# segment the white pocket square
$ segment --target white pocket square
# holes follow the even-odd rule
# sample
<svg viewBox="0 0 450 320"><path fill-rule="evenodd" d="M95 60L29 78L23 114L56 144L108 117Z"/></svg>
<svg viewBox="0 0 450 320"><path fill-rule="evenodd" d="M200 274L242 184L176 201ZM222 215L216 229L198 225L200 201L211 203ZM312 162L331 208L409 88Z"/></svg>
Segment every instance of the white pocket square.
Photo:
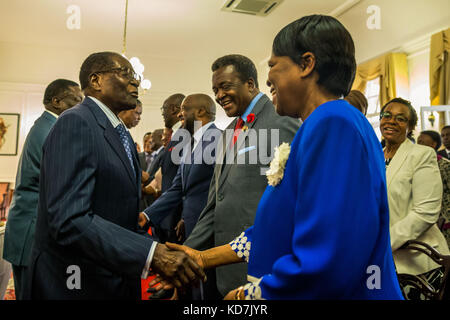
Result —
<svg viewBox="0 0 450 320"><path fill-rule="evenodd" d="M251 147L244 148L238 151L238 155L239 155L243 154L252 150L255 150L256 148L256 146L249 146Z"/></svg>

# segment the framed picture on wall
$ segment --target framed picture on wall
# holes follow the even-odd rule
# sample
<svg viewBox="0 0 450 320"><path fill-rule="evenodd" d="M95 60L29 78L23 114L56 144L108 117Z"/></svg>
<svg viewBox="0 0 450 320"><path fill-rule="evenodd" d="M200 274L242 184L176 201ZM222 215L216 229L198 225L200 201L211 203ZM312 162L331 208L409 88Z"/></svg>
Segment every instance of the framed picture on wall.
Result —
<svg viewBox="0 0 450 320"><path fill-rule="evenodd" d="M19 130L20 124L20 114L12 113L0 113L0 156L13 156L17 155L18 151Z"/></svg>

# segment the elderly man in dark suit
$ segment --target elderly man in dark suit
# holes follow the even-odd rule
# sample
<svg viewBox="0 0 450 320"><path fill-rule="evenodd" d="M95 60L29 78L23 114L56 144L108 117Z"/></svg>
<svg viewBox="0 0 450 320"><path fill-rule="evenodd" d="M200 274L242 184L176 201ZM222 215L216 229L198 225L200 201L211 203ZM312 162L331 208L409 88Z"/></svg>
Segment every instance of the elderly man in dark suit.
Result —
<svg viewBox="0 0 450 320"><path fill-rule="evenodd" d="M129 61L119 54L110 52L92 53L83 63L80 70L80 85L87 97L82 103L63 114L55 124L44 145L41 172L40 195L35 237L29 273L30 297L36 299L140 299L140 277L146 278L149 268L162 274L176 286L187 285L204 277L203 271L188 257L172 251L148 237L138 233L138 213L141 175L133 140L117 116L120 111L135 108L138 92L139 81Z"/></svg>
<svg viewBox="0 0 450 320"><path fill-rule="evenodd" d="M256 68L251 60L241 55L227 55L216 60L212 66L212 85L216 100L226 112L227 116L235 118L225 131L235 134L223 134L222 139L219 143L215 169L209 190L208 200L193 231L184 244L197 250L203 250L228 243L241 233L245 229L253 224L258 203L267 185L267 180L264 174L264 168L268 168L268 162L260 159L254 163L245 159L250 159L252 155L273 155L273 147L284 142L291 142L300 125L299 120L280 116L276 113L274 106L267 96L259 92ZM218 268L208 275L208 282L205 288L205 299L215 299L224 296L231 290L245 282L247 273L246 265L238 264ZM261 140L255 145L251 133L267 133L267 140ZM278 132L278 141L271 141L271 130ZM265 134L259 134L260 139Z"/></svg>
<svg viewBox="0 0 450 320"><path fill-rule="evenodd" d="M22 298L25 273L29 263L31 248L34 237L39 195L39 188L42 147L46 138L57 119L62 112L74 106L82 101L83 96L79 86L76 82L64 79L57 79L49 84L44 93L43 103L45 110L35 122L27 136L19 162L16 178L15 191L10 209L6 228L4 244L3 258L12 263L16 299L21 300Z"/></svg>

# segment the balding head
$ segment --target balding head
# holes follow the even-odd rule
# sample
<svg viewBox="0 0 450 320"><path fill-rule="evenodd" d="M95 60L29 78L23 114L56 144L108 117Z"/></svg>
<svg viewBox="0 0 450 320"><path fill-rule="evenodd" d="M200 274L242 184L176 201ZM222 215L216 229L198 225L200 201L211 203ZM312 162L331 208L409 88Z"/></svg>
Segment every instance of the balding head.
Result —
<svg viewBox="0 0 450 320"><path fill-rule="evenodd" d="M164 104L169 104L174 105L180 107L182 102L185 97L185 95L180 93L178 93L170 96L165 100Z"/></svg>
<svg viewBox="0 0 450 320"><path fill-rule="evenodd" d="M186 97L183 101L181 107L180 112L178 116L181 120L184 120L184 128L188 130L192 134L194 131L194 122L196 121L201 122L201 126L215 120L216 108L214 101L212 98L205 94L193 94Z"/></svg>
<svg viewBox="0 0 450 320"><path fill-rule="evenodd" d="M205 112L205 117L211 121L215 121L216 110L216 106L214 100L209 96L208 95L199 93L200 94L193 94L188 96L184 99L183 103L187 102L186 101L196 109L199 110L203 109Z"/></svg>

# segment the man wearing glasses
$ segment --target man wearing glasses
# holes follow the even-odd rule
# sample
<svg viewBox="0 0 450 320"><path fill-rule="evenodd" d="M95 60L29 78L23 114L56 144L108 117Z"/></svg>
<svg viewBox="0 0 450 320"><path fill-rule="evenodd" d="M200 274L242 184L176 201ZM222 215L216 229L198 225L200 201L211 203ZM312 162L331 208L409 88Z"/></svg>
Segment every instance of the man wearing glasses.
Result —
<svg viewBox="0 0 450 320"><path fill-rule="evenodd" d="M149 268L165 276L178 287L203 279L204 274L197 264L185 255L169 250L149 237L138 233L138 221L141 175L133 140L118 117L118 113L135 107L138 96L139 82L128 60L115 52L92 53L83 63L80 70L80 83L86 97L78 107L66 112L59 118L44 144L41 173L40 196L35 238L28 282L31 286L28 291L32 299L140 299L140 278L146 278Z"/></svg>

